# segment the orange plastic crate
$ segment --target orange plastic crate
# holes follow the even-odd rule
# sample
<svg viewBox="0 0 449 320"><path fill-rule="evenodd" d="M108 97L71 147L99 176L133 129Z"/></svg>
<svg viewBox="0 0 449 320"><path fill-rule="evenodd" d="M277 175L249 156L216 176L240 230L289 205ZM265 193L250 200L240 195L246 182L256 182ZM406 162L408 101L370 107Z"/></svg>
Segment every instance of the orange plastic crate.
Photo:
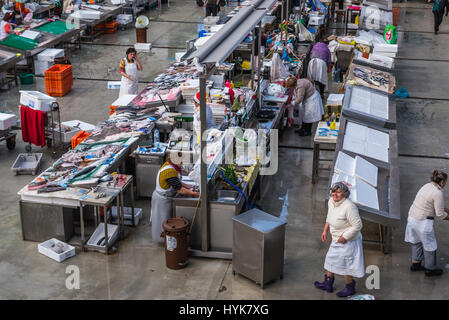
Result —
<svg viewBox="0 0 449 320"><path fill-rule="evenodd" d="M116 21L112 21L114 22L110 22L106 23L106 28L109 29L117 28L118 26L118 22Z"/></svg>
<svg viewBox="0 0 449 320"><path fill-rule="evenodd" d="M93 26L93 29L99 29L101 30L105 28L106 26L105 22L101 22L103 23L100 23L96 25Z"/></svg>
<svg viewBox="0 0 449 320"><path fill-rule="evenodd" d="M72 66L70 65L65 65L55 64L50 68L46 70L44 74L45 80L57 80L62 81L67 77L72 77Z"/></svg>
<svg viewBox="0 0 449 320"><path fill-rule="evenodd" d="M118 28L113 28L115 29L106 29L105 33L108 34L113 34L117 32Z"/></svg>
<svg viewBox="0 0 449 320"><path fill-rule="evenodd" d="M45 79L45 88L48 95L52 96L56 96L60 97L63 96L69 92L70 92L73 86L73 78L71 74L67 76L66 77L66 78L62 80L51 80Z"/></svg>
<svg viewBox="0 0 449 320"><path fill-rule="evenodd" d="M73 85L73 83L71 82L46 82L45 85L47 94L51 95L56 94L61 94L65 95L67 93L72 89Z"/></svg>

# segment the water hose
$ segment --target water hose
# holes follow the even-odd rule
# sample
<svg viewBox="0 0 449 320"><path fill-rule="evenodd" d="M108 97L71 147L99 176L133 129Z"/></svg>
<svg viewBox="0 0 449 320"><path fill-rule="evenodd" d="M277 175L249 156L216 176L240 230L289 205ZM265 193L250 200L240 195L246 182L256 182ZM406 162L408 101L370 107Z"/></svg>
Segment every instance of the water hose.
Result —
<svg viewBox="0 0 449 320"><path fill-rule="evenodd" d="M242 190L236 186L225 177L224 174L223 170L219 170L221 171L221 174L224 180L237 190L238 192L242 194L245 200L248 210L252 209L251 208L249 204L248 200L246 196Z"/></svg>

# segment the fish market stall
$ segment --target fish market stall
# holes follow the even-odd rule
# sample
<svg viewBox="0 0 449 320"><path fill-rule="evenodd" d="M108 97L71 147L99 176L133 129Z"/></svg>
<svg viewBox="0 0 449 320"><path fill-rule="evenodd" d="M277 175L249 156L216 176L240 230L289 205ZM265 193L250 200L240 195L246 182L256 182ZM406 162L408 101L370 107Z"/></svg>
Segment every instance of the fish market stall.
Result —
<svg viewBox="0 0 449 320"><path fill-rule="evenodd" d="M96 5L98 4L91 4L83 2L78 10L73 13L69 14L63 14L63 17L68 19L71 21L78 21L82 24L86 26L86 31L82 38L88 41L92 41L96 36L101 35L104 31L100 31L97 33L94 32L94 26L102 23L114 17L123 12L125 4L116 5L106 4Z"/></svg>
<svg viewBox="0 0 449 320"><path fill-rule="evenodd" d="M147 116L139 116L137 112L118 110L106 121L97 125L85 139L71 150L66 153L30 183L19 191L22 229L24 240L41 241L54 237L64 241L69 241L75 233L74 220L74 215L80 214L81 240L74 243L84 249L91 249L107 253L111 250L114 238L124 234L122 229L124 208L124 192L128 190L133 204L134 200L133 186L134 182L133 176L114 174L114 171L127 172L125 161L137 146L140 139L145 139L154 127L154 120L150 120L149 116L155 116L154 109L145 111ZM102 245L91 243L90 238L86 243L84 224L85 217L89 216L94 222L95 231L91 237L95 237L101 232L108 239L108 232L111 227L109 243L106 239ZM118 226L113 226L108 220L107 209L112 202L117 202L118 218ZM105 217L104 224L100 224L100 212ZM48 223L49 218L53 223ZM111 237L116 232L117 236Z"/></svg>
<svg viewBox="0 0 449 320"><path fill-rule="evenodd" d="M17 77L17 71L16 67L17 63L21 61L23 58L22 54L0 49L0 86L3 87L8 86L10 81L14 81L16 85L18 84ZM8 73L12 73L13 77L8 77Z"/></svg>
<svg viewBox="0 0 449 320"><path fill-rule="evenodd" d="M47 48L52 48L61 44L72 43L72 39L76 47L80 48L80 35L83 27L78 28L74 25L62 20L45 20L37 21L37 20L28 27L22 26L15 28L21 33L20 35L12 34L8 36L8 38L0 42L0 49L4 49L22 54L27 61L27 64L30 69L33 69L33 57Z"/></svg>

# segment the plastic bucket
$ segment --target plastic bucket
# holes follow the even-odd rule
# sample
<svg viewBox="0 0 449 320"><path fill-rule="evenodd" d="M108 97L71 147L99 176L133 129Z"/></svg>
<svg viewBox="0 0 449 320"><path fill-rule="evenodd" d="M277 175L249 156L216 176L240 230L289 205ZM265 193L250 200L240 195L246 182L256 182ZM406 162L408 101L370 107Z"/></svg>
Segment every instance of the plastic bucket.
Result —
<svg viewBox="0 0 449 320"><path fill-rule="evenodd" d="M161 236L165 236L165 246L166 264L167 268L178 270L184 268L188 263L188 233L189 221L182 217L177 217L175 218L170 218L164 221L162 226L164 231Z"/></svg>

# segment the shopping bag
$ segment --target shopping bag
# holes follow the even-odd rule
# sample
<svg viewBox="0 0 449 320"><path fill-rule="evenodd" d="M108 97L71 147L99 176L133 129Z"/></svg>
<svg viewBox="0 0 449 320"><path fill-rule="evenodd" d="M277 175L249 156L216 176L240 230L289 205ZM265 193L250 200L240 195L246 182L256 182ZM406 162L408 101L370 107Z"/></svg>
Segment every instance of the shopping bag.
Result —
<svg viewBox="0 0 449 320"><path fill-rule="evenodd" d="M396 44L397 42L397 31L396 26L388 24L385 29L384 34L384 39L387 44Z"/></svg>

